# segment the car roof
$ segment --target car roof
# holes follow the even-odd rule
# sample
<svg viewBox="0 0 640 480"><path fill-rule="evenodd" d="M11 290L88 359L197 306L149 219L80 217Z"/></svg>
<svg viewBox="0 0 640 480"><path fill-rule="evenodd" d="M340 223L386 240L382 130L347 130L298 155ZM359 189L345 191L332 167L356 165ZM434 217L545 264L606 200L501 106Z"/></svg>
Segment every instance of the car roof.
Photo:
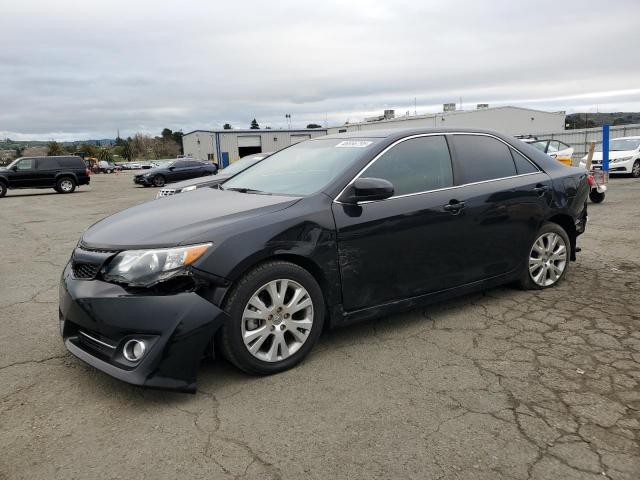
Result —
<svg viewBox="0 0 640 480"><path fill-rule="evenodd" d="M363 130L347 132L312 138L312 141L327 139L332 139L369 138L391 139L402 138L407 136L423 134L452 133L483 133L503 137L503 135L495 131L486 129L460 128L449 127L447 128L424 128L412 129L402 128L371 130Z"/></svg>

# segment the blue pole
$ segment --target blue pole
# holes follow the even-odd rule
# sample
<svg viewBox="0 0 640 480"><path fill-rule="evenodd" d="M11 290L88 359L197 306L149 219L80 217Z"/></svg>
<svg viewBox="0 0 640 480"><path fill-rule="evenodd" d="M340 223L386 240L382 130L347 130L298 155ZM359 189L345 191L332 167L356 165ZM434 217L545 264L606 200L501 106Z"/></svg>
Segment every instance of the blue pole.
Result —
<svg viewBox="0 0 640 480"><path fill-rule="evenodd" d="M602 134L603 135L602 140L602 168L604 172L609 172L609 125L604 123Z"/></svg>

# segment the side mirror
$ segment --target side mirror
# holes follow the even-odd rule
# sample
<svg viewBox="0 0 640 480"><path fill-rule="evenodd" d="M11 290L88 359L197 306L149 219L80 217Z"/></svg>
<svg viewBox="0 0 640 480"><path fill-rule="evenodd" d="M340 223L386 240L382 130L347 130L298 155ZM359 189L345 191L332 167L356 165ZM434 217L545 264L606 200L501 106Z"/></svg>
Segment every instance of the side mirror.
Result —
<svg viewBox="0 0 640 480"><path fill-rule="evenodd" d="M13 172L17 171L17 165L13 165L10 170L15 171Z"/></svg>
<svg viewBox="0 0 640 480"><path fill-rule="evenodd" d="M169 169L171 171L172 171L176 168L174 166L170 166Z"/></svg>
<svg viewBox="0 0 640 480"><path fill-rule="evenodd" d="M339 200L345 203L355 204L360 202L381 200L393 196L394 190L392 183L384 179L378 178L358 178L344 193Z"/></svg>

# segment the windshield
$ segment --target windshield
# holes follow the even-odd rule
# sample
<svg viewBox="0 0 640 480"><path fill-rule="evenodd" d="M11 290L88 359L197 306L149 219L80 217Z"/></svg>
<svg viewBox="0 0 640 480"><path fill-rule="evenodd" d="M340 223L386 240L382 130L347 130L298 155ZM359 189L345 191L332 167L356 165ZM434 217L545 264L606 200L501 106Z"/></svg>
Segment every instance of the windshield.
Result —
<svg viewBox="0 0 640 480"><path fill-rule="evenodd" d="M365 139L316 139L302 142L280 151L270 156L251 168L240 173L223 184L224 190L233 189L248 190L289 195L308 195L319 191L325 187L366 151L375 142Z"/></svg>
<svg viewBox="0 0 640 480"><path fill-rule="evenodd" d="M609 150L612 151L626 151L638 149L640 145L640 139L615 139L610 141ZM595 151L602 152L602 144L597 145Z"/></svg>
<svg viewBox="0 0 640 480"><path fill-rule="evenodd" d="M225 168L221 170L222 174L231 176L236 174L248 168L257 163L265 157L263 156L257 156L251 155L238 160L234 162Z"/></svg>

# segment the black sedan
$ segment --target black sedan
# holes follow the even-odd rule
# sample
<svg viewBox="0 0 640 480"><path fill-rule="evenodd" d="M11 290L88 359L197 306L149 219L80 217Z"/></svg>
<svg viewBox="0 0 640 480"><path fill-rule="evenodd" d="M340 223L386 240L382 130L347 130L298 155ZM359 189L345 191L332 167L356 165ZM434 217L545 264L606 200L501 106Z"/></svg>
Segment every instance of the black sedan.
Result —
<svg viewBox="0 0 640 480"><path fill-rule="evenodd" d="M311 350L325 326L336 327L503 284L516 283L527 290L553 287L562 280L577 252L576 240L586 227L587 171L565 166L522 142L491 131L427 129L359 132L315 138L280 151L222 184L223 190L207 188L163 200L161 209L155 201L124 210L93 225L84 233L62 275L60 287L60 328L66 347L84 361L113 376L132 384L194 392L199 361L214 346L237 367L250 374L271 374L296 366Z"/></svg>
<svg viewBox="0 0 640 480"><path fill-rule="evenodd" d="M166 167L153 168L143 173L134 176L134 183L147 187L152 186L161 187L168 183L216 174L218 170L218 165L211 163L206 163L194 160L177 160L170 163Z"/></svg>
<svg viewBox="0 0 640 480"><path fill-rule="evenodd" d="M272 153L260 153L262 154L248 155L234 162L226 168L219 170L215 177L202 178L198 179L179 182L162 188L156 195L156 199L177 194L196 190L199 188L209 187L220 184L237 174L256 164Z"/></svg>

